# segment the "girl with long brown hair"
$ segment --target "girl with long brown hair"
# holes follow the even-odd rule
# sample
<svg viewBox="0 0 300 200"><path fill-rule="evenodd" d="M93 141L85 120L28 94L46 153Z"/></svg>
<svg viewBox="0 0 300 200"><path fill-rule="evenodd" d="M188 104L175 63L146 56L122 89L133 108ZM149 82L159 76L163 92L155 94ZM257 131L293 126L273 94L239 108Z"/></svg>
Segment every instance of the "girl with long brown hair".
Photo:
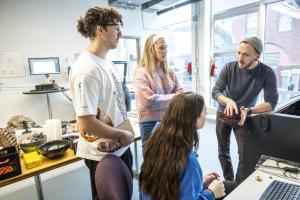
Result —
<svg viewBox="0 0 300 200"><path fill-rule="evenodd" d="M199 138L197 130L203 128L206 117L206 110L204 100L201 95L191 92L186 92L177 95L173 98L159 126L148 141L144 156L144 161L141 168L140 181L141 196L143 200L174 200L179 199L183 200L204 199L213 199L221 197L225 195L223 182L218 179L219 175L213 172L205 176L203 180L201 167L198 162L196 154L193 150L197 150L199 143Z"/></svg>

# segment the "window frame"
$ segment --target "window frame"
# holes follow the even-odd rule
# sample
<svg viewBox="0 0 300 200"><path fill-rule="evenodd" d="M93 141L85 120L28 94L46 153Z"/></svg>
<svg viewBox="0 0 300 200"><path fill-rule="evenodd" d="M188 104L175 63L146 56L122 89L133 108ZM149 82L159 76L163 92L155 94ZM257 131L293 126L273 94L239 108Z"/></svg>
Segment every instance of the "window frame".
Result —
<svg viewBox="0 0 300 200"><path fill-rule="evenodd" d="M222 46L222 48L218 48L218 47L214 45L214 39L215 33L214 29L215 21L234 17L253 13L257 13L257 35L263 35L262 33L264 29L263 25L264 17L262 10L266 9L265 8L262 1L258 1L256 2L255 2L239 6L218 12L214 14L212 12L211 31L211 36L212 40L211 45L212 54L211 60L214 61L216 57L237 55L236 54L236 50L239 46L237 44ZM211 92L214 84L216 80L216 78L211 76L210 79L210 94ZM209 104L212 107L216 108L214 105L212 97L211 98ZM263 17L263 20L259 18ZM259 100L262 97L258 97ZM222 66L217 66L220 67Z"/></svg>

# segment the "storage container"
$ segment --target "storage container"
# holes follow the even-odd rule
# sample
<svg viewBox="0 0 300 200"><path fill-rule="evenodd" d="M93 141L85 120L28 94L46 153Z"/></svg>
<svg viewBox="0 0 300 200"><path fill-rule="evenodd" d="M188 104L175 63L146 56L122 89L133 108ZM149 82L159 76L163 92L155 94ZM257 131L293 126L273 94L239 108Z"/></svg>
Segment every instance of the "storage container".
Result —
<svg viewBox="0 0 300 200"><path fill-rule="evenodd" d="M16 146L12 146L10 147L5 148L1 150L0 151L0 180L3 180L11 177L16 176L22 173L21 168L19 155L18 150Z"/></svg>

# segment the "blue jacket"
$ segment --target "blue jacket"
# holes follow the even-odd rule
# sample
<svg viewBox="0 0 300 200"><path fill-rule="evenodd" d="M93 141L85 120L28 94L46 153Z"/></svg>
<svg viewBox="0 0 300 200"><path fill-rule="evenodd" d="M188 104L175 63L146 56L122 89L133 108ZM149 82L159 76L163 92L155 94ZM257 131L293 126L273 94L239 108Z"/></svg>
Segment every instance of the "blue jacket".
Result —
<svg viewBox="0 0 300 200"><path fill-rule="evenodd" d="M192 151L189 155L187 161L186 165L181 174L180 181L180 188L179 190L180 200L213 200L215 199L213 195L207 190L203 188L203 178L202 171L196 156L196 153ZM142 191L141 192L141 199L144 200L151 200L151 198L146 194Z"/></svg>

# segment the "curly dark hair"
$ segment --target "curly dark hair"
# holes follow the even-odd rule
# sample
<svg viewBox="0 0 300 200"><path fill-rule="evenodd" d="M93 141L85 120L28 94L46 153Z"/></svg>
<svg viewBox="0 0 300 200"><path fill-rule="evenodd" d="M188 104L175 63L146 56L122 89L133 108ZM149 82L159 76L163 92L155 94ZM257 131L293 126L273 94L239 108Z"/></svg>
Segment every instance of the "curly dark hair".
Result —
<svg viewBox="0 0 300 200"><path fill-rule="evenodd" d="M107 8L96 7L88 9L84 17L80 17L78 21L77 28L78 32L83 36L87 38L93 39L95 36L95 32L96 26L103 26L104 28L108 25L116 25L118 24L123 25L122 17L120 13L117 11L111 8Z"/></svg>

